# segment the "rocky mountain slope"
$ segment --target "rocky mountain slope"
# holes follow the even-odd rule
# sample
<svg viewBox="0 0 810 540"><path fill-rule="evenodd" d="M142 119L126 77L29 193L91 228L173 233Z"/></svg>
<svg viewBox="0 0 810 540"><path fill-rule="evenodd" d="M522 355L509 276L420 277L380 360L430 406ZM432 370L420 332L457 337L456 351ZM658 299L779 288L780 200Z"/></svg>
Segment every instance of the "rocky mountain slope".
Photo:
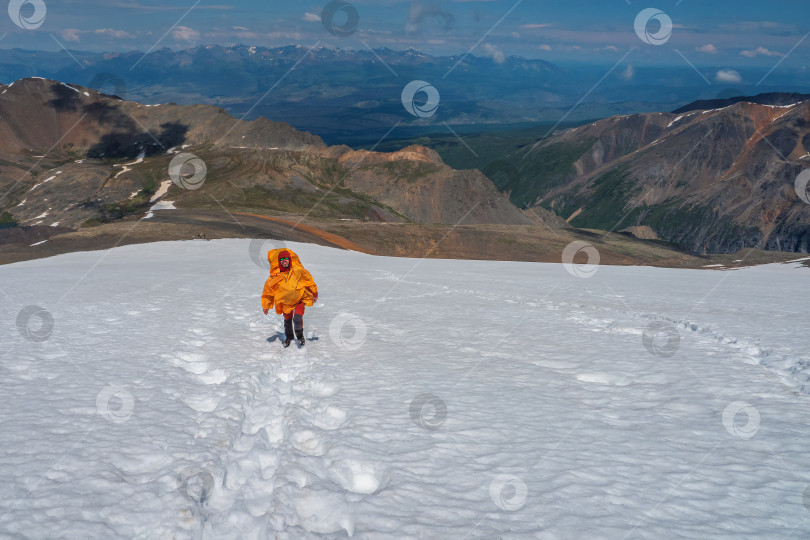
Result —
<svg viewBox="0 0 810 540"><path fill-rule="evenodd" d="M568 130L515 151L504 159L509 174L503 174L503 167L487 172L518 206L530 208L538 206L550 209L577 227L609 230L625 230L673 242L694 253L730 253L746 247L807 253L810 249L810 206L799 197L794 187L798 174L810 166L810 100L776 107L741 101L716 110L694 110L683 114L655 113L613 117Z"/></svg>
<svg viewBox="0 0 810 540"><path fill-rule="evenodd" d="M320 217L421 223L512 224L533 223L478 171L456 171L445 165L436 153L418 146L389 154L351 150L347 147L327 147L320 138L267 119L240 121L214 106L144 105L77 86L31 77L0 88L0 214L22 225L78 228L143 213L161 196L180 206L309 214ZM203 161L207 171L198 189L184 189L172 183L168 174L171 160L180 153L193 153Z"/></svg>

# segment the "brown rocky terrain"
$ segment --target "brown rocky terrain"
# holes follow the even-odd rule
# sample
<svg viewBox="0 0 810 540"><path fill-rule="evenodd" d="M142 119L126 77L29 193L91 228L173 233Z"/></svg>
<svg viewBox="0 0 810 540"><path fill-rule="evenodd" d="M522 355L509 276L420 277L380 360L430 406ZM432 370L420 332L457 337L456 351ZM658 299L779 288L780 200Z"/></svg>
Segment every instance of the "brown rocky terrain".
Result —
<svg viewBox="0 0 810 540"><path fill-rule="evenodd" d="M799 173L810 165L810 100L782 106L756 104L742 101L717 110L695 110L681 114L653 113L609 118L569 130L515 152L509 159L519 167L522 180L508 187L513 200L530 208L538 205L553 210L575 227L643 231L647 239L656 236L696 253L729 253L752 247L777 251L809 252L810 248L810 206L799 198L793 186Z"/></svg>
<svg viewBox="0 0 810 540"><path fill-rule="evenodd" d="M444 164L437 154L425 148L414 147L390 154L354 151L347 147L328 147L317 137L262 118L251 122L239 121L213 106L141 105L86 89L43 79L25 79L0 88L0 115L5 120L0 129L0 189L4 190L0 207L22 225L78 227L145 211L168 178L169 161L180 152L192 152L204 161L207 169L203 187L195 192L171 184L165 198L191 207L256 207L272 211L311 213L322 216L422 223L480 223L531 224L479 171L456 171Z"/></svg>
<svg viewBox="0 0 810 540"><path fill-rule="evenodd" d="M534 225L424 225L408 223L380 222L303 218L292 215L277 217L208 210L179 209L170 211L156 211L153 218L146 220L134 217L76 231L61 231L45 242L32 246L26 243L0 245L0 264L45 257L77 251L101 250L127 244L177 240L195 241L194 237L204 233L208 241L224 238L263 238L312 243L334 247L352 249L377 255L419 258L482 259L560 263L563 249L573 240L585 241L597 248L600 255L600 264L619 265L648 265L691 268L735 268L739 266L796 259L796 254L744 250L733 255L697 256L675 250L661 242L639 240L625 233L602 234L596 231L550 228ZM574 258L574 262L587 262L583 253Z"/></svg>

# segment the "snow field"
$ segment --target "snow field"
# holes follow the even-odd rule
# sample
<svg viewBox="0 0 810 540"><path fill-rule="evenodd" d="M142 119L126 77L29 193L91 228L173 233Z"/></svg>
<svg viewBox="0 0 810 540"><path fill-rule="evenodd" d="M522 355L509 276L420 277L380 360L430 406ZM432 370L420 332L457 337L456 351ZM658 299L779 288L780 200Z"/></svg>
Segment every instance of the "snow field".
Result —
<svg viewBox="0 0 810 540"><path fill-rule="evenodd" d="M810 534L808 429L807 338L801 323L808 291L806 267L775 265L729 272L600 267L587 280L570 275L561 265L381 258L308 245L290 244L319 283L320 301L304 317L308 341L304 349L280 348L281 316L262 316L258 298L266 274L255 242L230 240L125 246L105 253L80 253L0 267L0 294L9 307L1 316L0 363L5 383L0 418L4 429L0 459L0 536L120 538L487 538L801 538Z"/></svg>

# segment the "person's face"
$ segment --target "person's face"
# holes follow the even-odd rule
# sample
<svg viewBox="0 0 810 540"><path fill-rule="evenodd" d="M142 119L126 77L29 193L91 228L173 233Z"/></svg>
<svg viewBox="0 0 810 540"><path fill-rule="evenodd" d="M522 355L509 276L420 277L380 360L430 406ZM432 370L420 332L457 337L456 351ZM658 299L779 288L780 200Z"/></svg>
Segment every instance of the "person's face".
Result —
<svg viewBox="0 0 810 540"><path fill-rule="evenodd" d="M290 259L288 258L282 258L281 260L280 258L280 263L281 267L286 268L288 268L290 264Z"/></svg>

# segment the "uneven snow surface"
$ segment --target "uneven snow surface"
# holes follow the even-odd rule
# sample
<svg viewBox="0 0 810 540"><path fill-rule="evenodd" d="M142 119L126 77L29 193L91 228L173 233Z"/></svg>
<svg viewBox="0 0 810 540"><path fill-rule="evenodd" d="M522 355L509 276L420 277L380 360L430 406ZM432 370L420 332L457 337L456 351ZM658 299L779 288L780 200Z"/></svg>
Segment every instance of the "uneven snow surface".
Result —
<svg viewBox="0 0 810 540"><path fill-rule="evenodd" d="M305 244L290 244L318 282L320 300L304 317L308 342L303 349L281 347L281 316L261 314L259 297L267 272L259 263L273 241L222 240L125 246L110 251L77 253L0 267L2 397L0 401L0 538L298 539L303 538L616 538L807 538L810 534L810 481L807 302L810 297L810 270L797 263L726 271L603 266L587 280L567 273L563 265L381 258Z"/></svg>

